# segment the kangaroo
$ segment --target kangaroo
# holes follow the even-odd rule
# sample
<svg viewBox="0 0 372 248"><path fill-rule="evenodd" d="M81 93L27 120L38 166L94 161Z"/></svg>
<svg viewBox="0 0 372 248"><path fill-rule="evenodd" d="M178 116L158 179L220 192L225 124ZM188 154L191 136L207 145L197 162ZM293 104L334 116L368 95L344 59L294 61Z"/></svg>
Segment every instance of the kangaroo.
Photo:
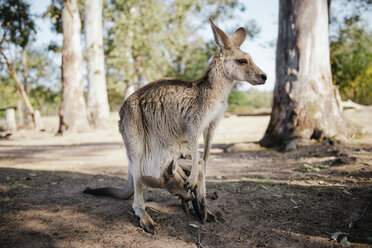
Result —
<svg viewBox="0 0 372 248"><path fill-rule="evenodd" d="M186 191L184 188L184 183L189 173L190 169L187 165L178 167L178 161L171 161L166 170L165 170L160 178L156 178L151 176L142 176L142 182L149 187L167 189L171 194L179 197L184 205L195 198L194 194L190 191ZM82 192L84 193L103 196L110 196L115 198L124 199L128 199L133 194L133 190L126 191L122 189L109 187L92 189L88 187ZM184 208L185 212L189 210Z"/></svg>
<svg viewBox="0 0 372 248"><path fill-rule="evenodd" d="M246 30L240 26L230 38L210 19L210 23L215 41L219 49L212 59L204 75L199 79L192 81L187 81L176 79L162 79L148 84L140 88L127 98L123 103L119 113L120 117L119 127L127 152L129 173L127 186L122 190L116 189L111 193L126 199L130 198L134 192L133 208L135 213L140 219L140 225L145 231L154 233L156 229L156 224L148 214L145 209L142 186L144 177L149 176L156 179L164 176L164 172L172 162L177 160L181 154L191 154L192 162L190 172L185 181L185 192L193 191L194 197L193 204L198 216L203 223L213 215L207 208L206 197L205 175L214 131L218 123L221 119L227 107L227 100L233 86L234 81L246 81L254 85L264 84L267 78L265 73L254 64L250 56L239 48L246 38ZM198 139L202 134L204 139L204 146L203 163L199 163ZM173 170L177 171L177 166L172 166Z"/></svg>

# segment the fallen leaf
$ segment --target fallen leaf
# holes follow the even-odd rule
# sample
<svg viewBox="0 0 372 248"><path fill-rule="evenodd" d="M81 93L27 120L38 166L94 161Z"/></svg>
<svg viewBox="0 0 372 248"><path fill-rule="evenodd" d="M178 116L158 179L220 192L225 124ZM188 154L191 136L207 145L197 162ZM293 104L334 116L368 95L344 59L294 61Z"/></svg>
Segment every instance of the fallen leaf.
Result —
<svg viewBox="0 0 372 248"><path fill-rule="evenodd" d="M190 224L188 225L194 228L199 228L199 226L195 224Z"/></svg>
<svg viewBox="0 0 372 248"><path fill-rule="evenodd" d="M343 189L343 193L350 195L352 195L352 193L351 193L345 189Z"/></svg>

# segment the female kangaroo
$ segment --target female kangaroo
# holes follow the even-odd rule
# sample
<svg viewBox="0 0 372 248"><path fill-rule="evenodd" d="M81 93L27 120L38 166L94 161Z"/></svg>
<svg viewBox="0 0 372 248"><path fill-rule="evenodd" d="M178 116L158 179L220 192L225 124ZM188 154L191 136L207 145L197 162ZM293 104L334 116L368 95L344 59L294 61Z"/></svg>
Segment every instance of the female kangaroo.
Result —
<svg viewBox="0 0 372 248"><path fill-rule="evenodd" d="M177 172L176 160L183 154L191 154L192 160L191 172L185 181L185 192L193 191L195 195L194 208L203 223L211 213L207 210L205 180L206 167L210 151L213 134L216 126L222 117L227 107L227 99L233 86L234 81L246 81L254 85L264 84L266 80L266 74L255 65L248 54L239 49L246 37L246 31L242 27L236 30L232 37L228 36L210 20L215 42L219 48L210 63L204 75L199 79L192 81L187 81L176 79L162 79L148 84L139 89L125 100L120 111L119 129L126 148L129 161L129 178L125 189L106 188L106 194L126 199L131 197L134 191L133 209L140 220L140 226L149 232L154 233L156 224L148 214L145 209L142 187L144 177L162 178L166 169L172 164L173 172ZM204 149L203 162L199 163L198 139L202 134L204 138ZM89 189L87 193L95 194L95 189Z"/></svg>

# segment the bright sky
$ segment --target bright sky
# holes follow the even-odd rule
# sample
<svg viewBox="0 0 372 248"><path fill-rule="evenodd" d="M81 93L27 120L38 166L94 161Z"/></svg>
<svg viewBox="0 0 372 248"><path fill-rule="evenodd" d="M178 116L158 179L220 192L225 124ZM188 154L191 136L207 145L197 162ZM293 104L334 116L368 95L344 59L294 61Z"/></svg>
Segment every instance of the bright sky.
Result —
<svg viewBox="0 0 372 248"><path fill-rule="evenodd" d="M269 76L266 84L261 86L255 86L256 89L261 90L271 90L274 88L275 76L275 47L269 47L269 42L276 40L277 34L278 12L278 1L274 0L254 1L256 0L247 0L243 2L246 4L246 8L243 13L239 12L234 18L234 23L237 23L236 19L241 20L241 25L243 25L249 20L253 18L261 29L259 34L253 41L249 40L245 41L241 48L252 56L254 62ZM50 41L55 41L61 44L62 42L62 36L58 35L51 31L51 21L39 18L37 21L38 30L36 40L37 46L43 47L49 45ZM31 3L31 9L32 13L40 15L45 12L49 4L49 1L41 0L33 0ZM232 26L229 22L221 23L216 19L216 23L223 29L229 30L237 28L239 26ZM210 29L209 23L206 23L203 33L206 39L212 39L212 33ZM56 61L61 61L60 57L56 56Z"/></svg>

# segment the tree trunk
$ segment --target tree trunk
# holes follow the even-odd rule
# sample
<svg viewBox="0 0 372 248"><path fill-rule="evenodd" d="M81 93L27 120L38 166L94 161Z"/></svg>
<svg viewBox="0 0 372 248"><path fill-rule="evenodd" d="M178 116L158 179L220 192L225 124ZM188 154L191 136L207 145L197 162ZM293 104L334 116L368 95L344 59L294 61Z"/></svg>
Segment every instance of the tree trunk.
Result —
<svg viewBox="0 0 372 248"><path fill-rule="evenodd" d="M26 48L23 48L22 51L22 69L23 79L23 83L25 90L25 91L27 95L29 94L28 83L28 75L27 58L27 52Z"/></svg>
<svg viewBox="0 0 372 248"><path fill-rule="evenodd" d="M261 145L269 147L277 147L287 150L291 150L302 144L307 144L310 139L333 138L343 139L352 135L357 130L355 126L345 119L338 107L334 93L330 64L328 29L328 9L327 0L303 0L299 1L293 0L280 0L279 19L279 29L276 58L276 80L271 118L269 125L263 138L260 142Z"/></svg>
<svg viewBox="0 0 372 248"><path fill-rule="evenodd" d="M65 132L77 132L85 130L89 128L86 113L86 107L83 94L82 81L82 62L81 39L81 26L78 7L77 0L66 0L62 11L63 33L62 64L62 89L61 104L59 114L60 121L58 133L62 134Z"/></svg>
<svg viewBox="0 0 372 248"><path fill-rule="evenodd" d="M15 120L15 110L12 108L8 108L10 109L6 109L6 126L8 131L16 131L17 129L16 121Z"/></svg>
<svg viewBox="0 0 372 248"><path fill-rule="evenodd" d="M104 60L102 26L102 0L91 0L86 2L85 9L85 35L87 56L88 74L88 82L87 107L87 116L90 125L95 128L101 128L107 126L109 119L109 108L106 85L104 62Z"/></svg>
<svg viewBox="0 0 372 248"><path fill-rule="evenodd" d="M22 67L23 85L26 93L28 97L29 95L28 75L28 71L27 52L26 47L23 47L22 50ZM32 125L32 121L28 112L28 109L25 107L22 108L23 116L23 122L25 126L30 126ZM37 130L38 129L36 121L34 124Z"/></svg>

